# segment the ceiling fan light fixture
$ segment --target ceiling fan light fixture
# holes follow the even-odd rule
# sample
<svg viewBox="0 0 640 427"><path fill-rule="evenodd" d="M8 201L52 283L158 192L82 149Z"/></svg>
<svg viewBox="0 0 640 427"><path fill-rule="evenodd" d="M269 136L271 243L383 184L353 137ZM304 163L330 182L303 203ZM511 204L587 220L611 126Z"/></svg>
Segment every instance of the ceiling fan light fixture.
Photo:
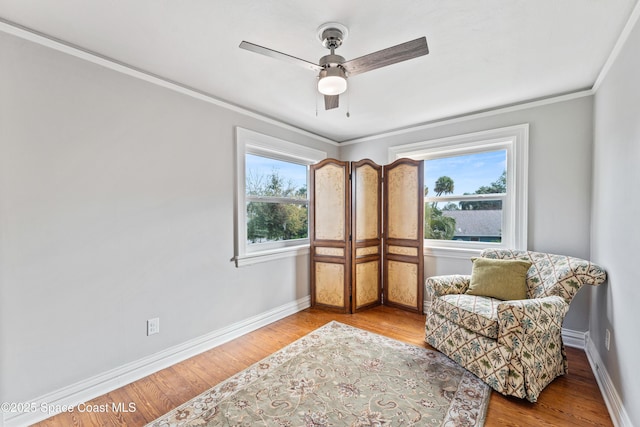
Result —
<svg viewBox="0 0 640 427"><path fill-rule="evenodd" d="M347 88L347 82L344 70L340 67L331 67L323 69L320 73L317 87L319 92L324 95L335 96L344 93Z"/></svg>

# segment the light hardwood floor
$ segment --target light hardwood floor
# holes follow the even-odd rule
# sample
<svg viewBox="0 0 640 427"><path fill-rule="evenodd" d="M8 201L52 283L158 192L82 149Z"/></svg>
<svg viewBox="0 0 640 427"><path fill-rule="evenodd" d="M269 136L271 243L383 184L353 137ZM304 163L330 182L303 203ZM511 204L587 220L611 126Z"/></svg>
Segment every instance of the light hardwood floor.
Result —
<svg viewBox="0 0 640 427"><path fill-rule="evenodd" d="M430 348L423 340L425 316L385 307L378 307L359 313L350 315L338 314L312 309L305 310L128 385L88 402L92 405L135 404L135 412L118 413L110 411L105 413L66 413L55 416L36 425L44 427L73 426L139 426L152 421L170 410L333 319L337 321L419 346ZM531 403L492 392L485 426L613 426L584 351L567 347L570 373L555 380L541 394L536 404Z"/></svg>

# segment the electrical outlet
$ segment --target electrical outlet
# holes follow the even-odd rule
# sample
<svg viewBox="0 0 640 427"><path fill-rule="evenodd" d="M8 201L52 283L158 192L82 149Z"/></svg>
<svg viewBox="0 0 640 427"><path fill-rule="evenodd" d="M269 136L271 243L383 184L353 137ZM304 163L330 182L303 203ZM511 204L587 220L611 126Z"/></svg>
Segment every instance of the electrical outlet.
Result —
<svg viewBox="0 0 640 427"><path fill-rule="evenodd" d="M159 333L159 318L155 318L147 320L147 334L148 336Z"/></svg>
<svg viewBox="0 0 640 427"><path fill-rule="evenodd" d="M605 346L607 351L611 350L610 349L610 344L611 334L609 329L606 329L605 336Z"/></svg>

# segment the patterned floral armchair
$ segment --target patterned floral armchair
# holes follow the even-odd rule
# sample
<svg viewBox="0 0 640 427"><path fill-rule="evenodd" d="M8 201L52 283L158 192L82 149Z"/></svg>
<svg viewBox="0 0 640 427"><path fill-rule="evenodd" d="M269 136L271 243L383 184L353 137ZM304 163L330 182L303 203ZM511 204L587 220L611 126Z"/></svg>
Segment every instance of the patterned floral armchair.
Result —
<svg viewBox="0 0 640 427"><path fill-rule="evenodd" d="M541 391L555 378L567 372L567 359L561 335L562 322L572 299L583 284L598 285L606 281L606 273L601 267L584 260L572 257L527 251L489 249L482 252L481 257L497 259L521 259L532 263L526 274L528 299L505 301L488 297L464 294L469 287L471 275L436 276L426 279L426 288L430 301L426 309L425 341L473 373L499 392L536 402Z"/></svg>

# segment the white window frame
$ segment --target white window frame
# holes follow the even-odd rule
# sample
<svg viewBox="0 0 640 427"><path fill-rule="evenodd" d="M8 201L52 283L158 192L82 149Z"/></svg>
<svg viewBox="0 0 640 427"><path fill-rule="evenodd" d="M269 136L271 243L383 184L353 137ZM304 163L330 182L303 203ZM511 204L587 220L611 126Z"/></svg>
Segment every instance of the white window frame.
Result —
<svg viewBox="0 0 640 427"><path fill-rule="evenodd" d="M252 154L307 166L307 189L309 185L308 165L319 162L327 157L326 152L304 146L236 126L236 150L237 172L236 176L237 200L235 216L236 220L235 228L236 240L235 255L233 259L238 267L276 259L309 253L309 238L247 245L246 212L246 154Z"/></svg>
<svg viewBox="0 0 640 427"><path fill-rule="evenodd" d="M506 164L507 172L507 192L503 199L502 216L502 238L500 243L482 242L452 241L425 239L425 255L465 258L479 254L482 249L495 247L527 250L527 242L528 158L528 142L529 124L513 126L466 134L392 147L388 150L390 162L406 157L416 160L424 160L491 151L506 150L507 154ZM495 195L489 197L495 200Z"/></svg>

